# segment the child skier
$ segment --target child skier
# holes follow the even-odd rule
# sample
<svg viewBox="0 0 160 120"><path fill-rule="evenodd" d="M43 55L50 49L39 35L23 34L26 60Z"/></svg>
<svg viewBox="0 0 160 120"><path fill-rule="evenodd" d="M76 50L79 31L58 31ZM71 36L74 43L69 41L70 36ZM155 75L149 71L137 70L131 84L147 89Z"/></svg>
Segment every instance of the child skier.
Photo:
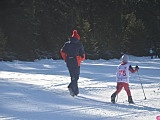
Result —
<svg viewBox="0 0 160 120"><path fill-rule="evenodd" d="M137 71L138 71L139 67L137 65L134 70L132 67L128 62L128 55L124 54L122 57L122 63L118 66L116 74L116 78L117 84L116 90L111 96L111 102L114 103L115 103L116 94L117 96L118 94L121 90L122 90L123 86L128 96L128 102L132 104L134 104L133 100L132 99L131 93L129 87L129 72L134 73Z"/></svg>

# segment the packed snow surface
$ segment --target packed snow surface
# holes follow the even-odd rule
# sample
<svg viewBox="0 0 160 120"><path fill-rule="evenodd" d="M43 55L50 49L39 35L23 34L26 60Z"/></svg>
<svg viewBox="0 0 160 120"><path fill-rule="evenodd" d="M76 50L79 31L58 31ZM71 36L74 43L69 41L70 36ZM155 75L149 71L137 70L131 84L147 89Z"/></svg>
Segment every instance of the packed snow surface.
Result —
<svg viewBox="0 0 160 120"><path fill-rule="evenodd" d="M137 64L140 68L138 73L130 74L130 87L133 99L136 104L129 104L127 101L127 95L123 88L119 95L118 95L116 104L112 104L110 101L110 97L112 93L116 91L116 82L115 75L116 69L118 65L121 61L120 59L102 60L85 60L81 65L81 71L80 78L78 82L80 94L75 97L70 96L67 87L70 81L69 74L65 62L62 60L55 60L49 59L37 60L33 62L16 61L10 62L0 62L0 120L156 120L156 116L160 116L160 59L156 58L152 59L149 57L136 57L129 55L129 62L134 68ZM146 100L144 99L146 95Z"/></svg>

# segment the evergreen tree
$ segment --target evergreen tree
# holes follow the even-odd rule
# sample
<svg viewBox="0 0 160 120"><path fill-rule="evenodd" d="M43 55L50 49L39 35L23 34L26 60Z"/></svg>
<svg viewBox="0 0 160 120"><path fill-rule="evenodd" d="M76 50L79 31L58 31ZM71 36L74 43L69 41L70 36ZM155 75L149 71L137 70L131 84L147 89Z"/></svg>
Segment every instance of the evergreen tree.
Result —
<svg viewBox="0 0 160 120"><path fill-rule="evenodd" d="M156 0L128 0L99 0L101 1L93 0L72 0L68 1L64 0L0 0L0 28L3 30L0 34L1 38L0 43L1 50L12 54L16 57L12 59L27 60L32 61L36 59L48 58L52 57L55 59L60 59L59 49L61 48L64 43L71 35L73 30L77 29L81 37L81 41L83 42L88 59L97 59L102 58L106 59L115 58L119 58L120 52L124 52L130 54L141 56L146 55L150 47L155 47L155 49L159 47L160 39L159 32L160 34L160 1ZM4 32L7 38L3 36Z"/></svg>

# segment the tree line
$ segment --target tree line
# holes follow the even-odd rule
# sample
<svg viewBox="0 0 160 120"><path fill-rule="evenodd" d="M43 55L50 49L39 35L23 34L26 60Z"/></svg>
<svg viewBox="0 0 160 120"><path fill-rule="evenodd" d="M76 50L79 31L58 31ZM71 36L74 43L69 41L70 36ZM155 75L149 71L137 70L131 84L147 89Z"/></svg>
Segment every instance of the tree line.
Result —
<svg viewBox="0 0 160 120"><path fill-rule="evenodd" d="M86 54L88 59L101 59L119 58L122 52L124 53L131 54L137 56L143 56L148 55L148 52L151 47L155 49L160 47L160 0L68 0L70 1L62 0L1 0L0 3L0 60L10 60L8 61L17 60L34 61L35 59L50 58L57 59L61 59L60 55L59 50L72 34L73 29L79 30L78 31L85 49Z"/></svg>

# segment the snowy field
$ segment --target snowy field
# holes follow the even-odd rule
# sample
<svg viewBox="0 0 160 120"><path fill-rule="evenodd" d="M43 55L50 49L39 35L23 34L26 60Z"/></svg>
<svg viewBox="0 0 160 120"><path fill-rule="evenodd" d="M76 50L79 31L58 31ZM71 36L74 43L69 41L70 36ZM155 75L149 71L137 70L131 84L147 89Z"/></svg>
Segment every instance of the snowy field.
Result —
<svg viewBox="0 0 160 120"><path fill-rule="evenodd" d="M130 74L130 87L133 98L135 104L133 105L128 104L127 99L128 99L124 89L121 92L118 96L117 103L113 105L110 101L110 96L115 90L116 85L115 78L115 73L117 66L121 61L117 59L107 60L86 60L82 63L81 68L81 72L79 82L79 86L80 94L76 97L70 97L67 87L70 81L69 73L63 60L51 60L53 59L38 60L34 62L24 62L20 61L8 62L0 62L0 120L156 120L156 116L160 116L160 59L150 59L150 57L139 57L129 56L131 65L135 67L137 63L140 68L138 73ZM143 93L140 81L141 80L147 100L144 100L145 97Z"/></svg>

